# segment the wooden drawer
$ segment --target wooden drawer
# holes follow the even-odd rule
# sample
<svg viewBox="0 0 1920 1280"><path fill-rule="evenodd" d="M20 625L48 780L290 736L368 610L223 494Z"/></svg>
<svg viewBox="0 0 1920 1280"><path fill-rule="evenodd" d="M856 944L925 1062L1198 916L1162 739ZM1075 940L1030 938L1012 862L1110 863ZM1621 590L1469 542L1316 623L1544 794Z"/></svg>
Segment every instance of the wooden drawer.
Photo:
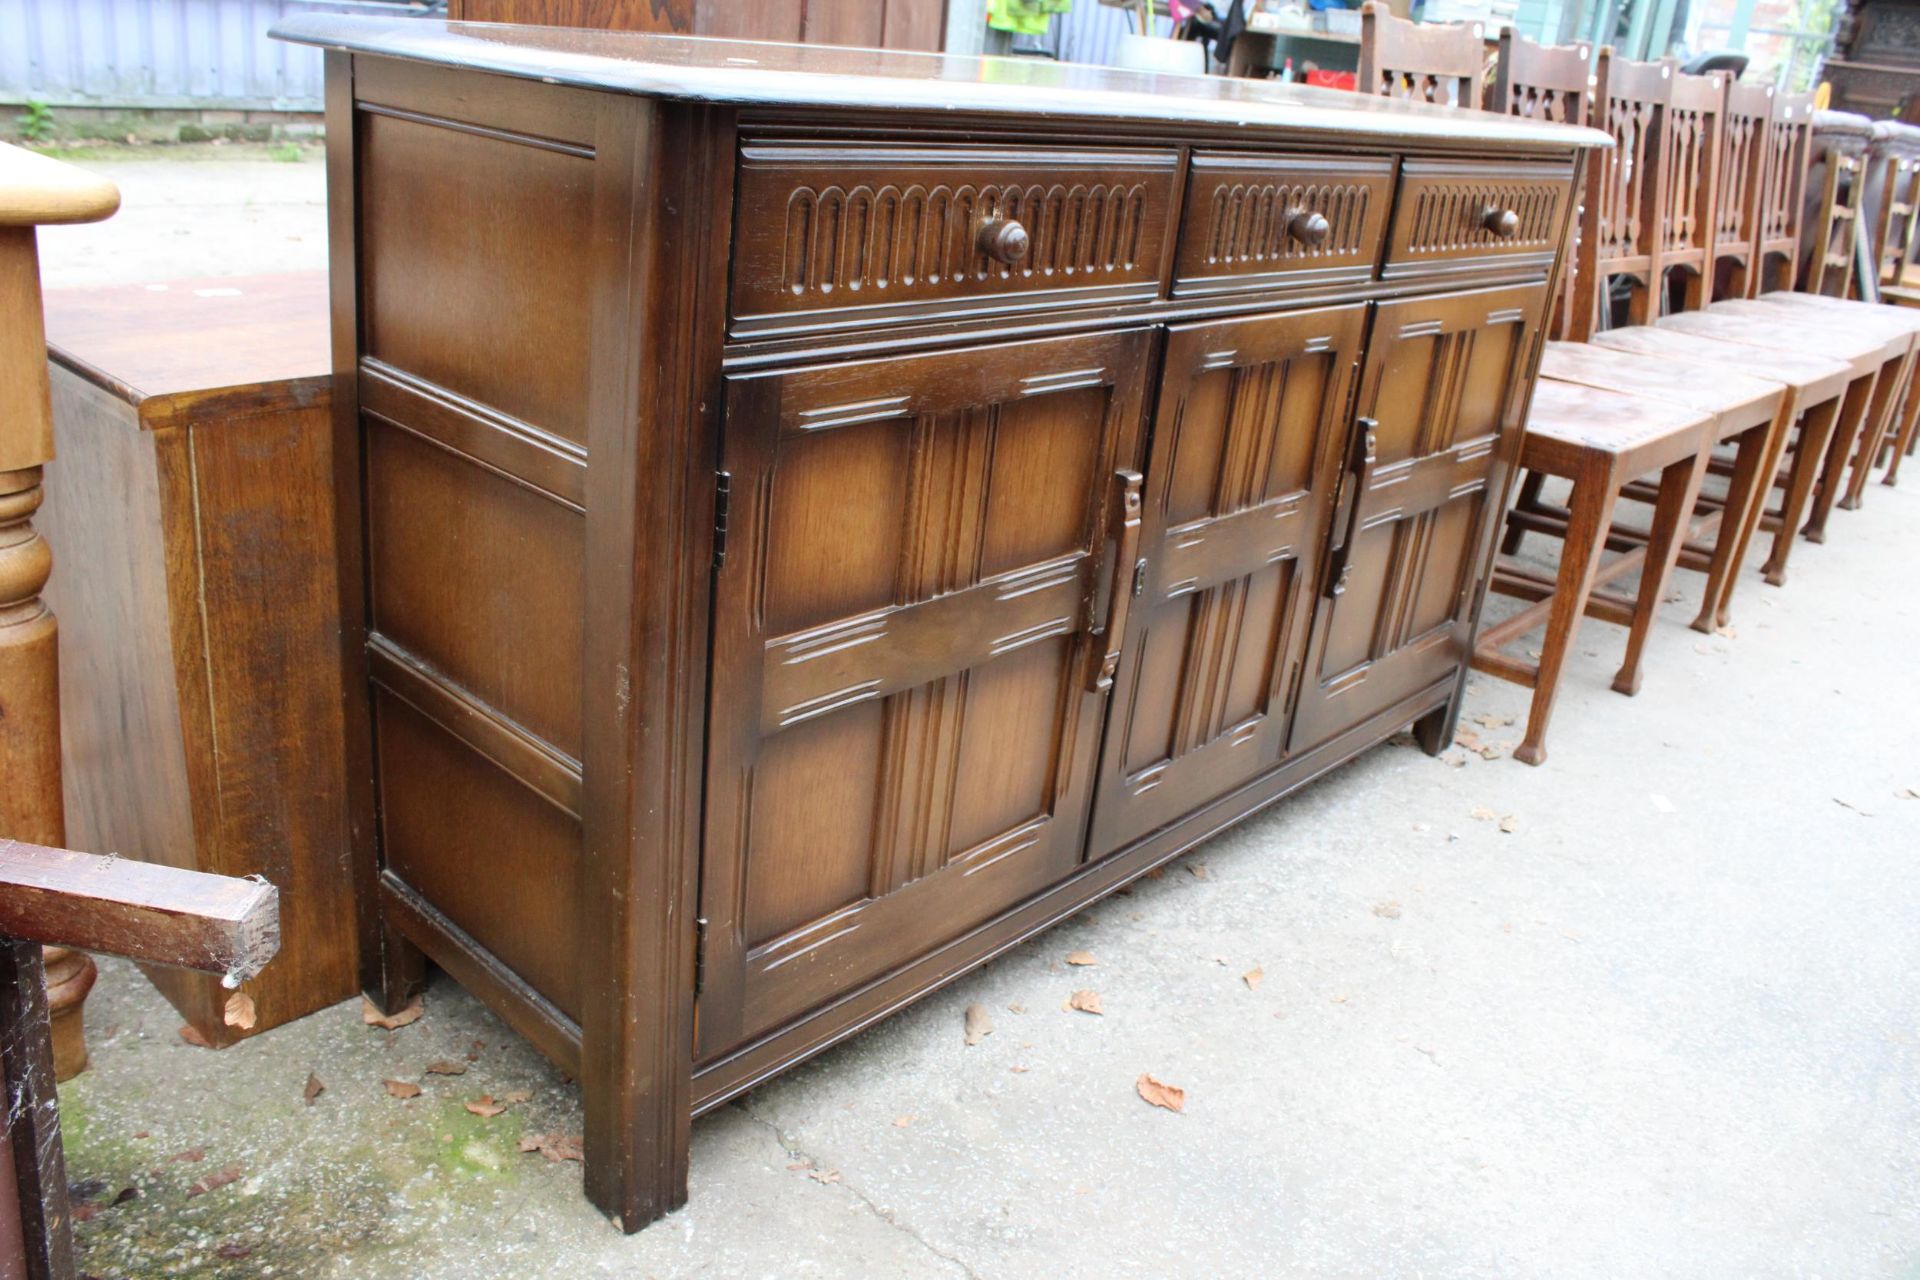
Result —
<svg viewBox="0 0 1920 1280"><path fill-rule="evenodd" d="M1177 252L1174 294L1198 296L1363 282L1374 272L1391 206L1394 165L1390 159L1354 159L1314 155L1285 155L1197 150L1190 163L1185 219Z"/></svg>
<svg viewBox="0 0 1920 1280"><path fill-rule="evenodd" d="M1089 148L1075 149L827 141L746 142L739 151L730 328L735 337L765 337L947 318L1152 300L1159 292L1173 209L1178 156L1172 149ZM995 222L1018 223L1028 242L1024 256L1009 264L982 248L982 229Z"/></svg>
<svg viewBox="0 0 1920 1280"><path fill-rule="evenodd" d="M1522 270L1548 271L1558 247L1562 211L1571 191L1571 164L1408 159L1404 162L1384 275L1389 280L1420 276L1451 277L1496 268L1504 274ZM1511 214L1506 235L1495 226L1502 214Z"/></svg>

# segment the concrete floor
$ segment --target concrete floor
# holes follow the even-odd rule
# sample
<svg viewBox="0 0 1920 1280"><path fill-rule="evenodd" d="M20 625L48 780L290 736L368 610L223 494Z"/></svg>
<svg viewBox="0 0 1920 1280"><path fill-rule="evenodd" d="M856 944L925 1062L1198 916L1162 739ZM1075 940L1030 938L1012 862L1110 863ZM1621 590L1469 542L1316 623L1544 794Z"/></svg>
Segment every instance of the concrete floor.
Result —
<svg viewBox="0 0 1920 1280"><path fill-rule="evenodd" d="M88 1008L94 1069L62 1090L71 1176L96 1209L78 1228L85 1270L97 1276L498 1277L1746 1277L1920 1277L1920 619L1910 566L1920 562L1920 471L1903 490L1872 489L1864 512L1835 514L1828 546L1800 545L1787 588L1768 589L1749 567L1729 637L1687 631L1701 580L1683 572L1651 640L1639 698L1608 691L1624 633L1589 621L1567 674L1545 767L1391 744L934 997L695 1125L690 1205L636 1237L621 1237L581 1199L579 1166L517 1151L522 1135L580 1132L579 1092L454 985L437 980L421 1021L394 1033L367 1028L349 1003L219 1054L182 1044L178 1019L131 967L108 963ZM1518 740L1519 728L1472 723L1525 713L1524 691L1481 676L1472 687L1466 724L1491 744ZM1187 1090L1184 1115L1147 1107L1134 1092L1142 1071ZM462 1104L514 1089L531 1098L490 1120ZM971 1002L990 1009L994 1033L968 1048L962 1022ZM1100 992L1103 1017L1061 1010L1077 988ZM143 231L97 259L147 263ZM420 1098L390 1098L386 1079L421 1084ZM148 176L126 169L130 215ZM425 1073L439 1059L467 1066L458 1077ZM239 250L175 273L213 273ZM56 275L81 267L54 243Z"/></svg>

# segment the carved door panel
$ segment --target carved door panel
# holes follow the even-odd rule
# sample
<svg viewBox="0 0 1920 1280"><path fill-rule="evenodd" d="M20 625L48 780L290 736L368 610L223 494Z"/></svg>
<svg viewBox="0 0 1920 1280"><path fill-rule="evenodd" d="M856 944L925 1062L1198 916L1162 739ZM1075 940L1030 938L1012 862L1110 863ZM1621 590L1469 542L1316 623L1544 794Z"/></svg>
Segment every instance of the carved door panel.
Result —
<svg viewBox="0 0 1920 1280"><path fill-rule="evenodd" d="M1367 307L1353 305L1177 327L1169 335L1157 405L1143 516L1141 592L1130 613L1105 741L1089 853L1101 857L1182 816L1279 763L1285 747L1288 710L1306 643L1318 562L1334 497Z"/></svg>
<svg viewBox="0 0 1920 1280"><path fill-rule="evenodd" d="M1291 740L1292 750L1310 749L1444 679L1469 660L1475 585L1514 458L1519 394L1530 348L1538 333L1544 284L1457 293L1378 304L1373 320L1342 483Z"/></svg>
<svg viewBox="0 0 1920 1280"><path fill-rule="evenodd" d="M1140 409L1152 351L1149 330L1130 330L729 377L723 450L731 497L727 548L716 578L703 912L707 935L698 1032L702 1057L715 1056L953 937L1069 874L1081 861L1105 696L1099 690L1110 647L1094 626L1129 598L1111 586L1135 558L1115 520L1138 511Z"/></svg>

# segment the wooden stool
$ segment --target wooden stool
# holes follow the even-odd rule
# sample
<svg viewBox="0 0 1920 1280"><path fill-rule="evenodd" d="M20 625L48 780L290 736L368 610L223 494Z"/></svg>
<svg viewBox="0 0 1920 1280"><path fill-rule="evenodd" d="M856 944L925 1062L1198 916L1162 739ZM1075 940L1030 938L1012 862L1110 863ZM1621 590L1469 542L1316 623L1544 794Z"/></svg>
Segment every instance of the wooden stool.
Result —
<svg viewBox="0 0 1920 1280"><path fill-rule="evenodd" d="M1532 766L1545 761L1544 740L1565 658L1583 616L1589 614L1630 628L1626 655L1612 687L1631 696L1640 686L1640 662L1647 631L1682 543L1682 528L1692 510L1713 444L1714 416L1683 406L1544 379L1536 387L1524 438L1522 464L1531 471L1571 480L1573 487L1558 574L1551 578L1503 561L1495 570L1492 589L1534 602L1516 614L1482 630L1472 661L1476 669L1534 689L1525 737L1513 756ZM1645 543L1602 565L1616 502L1624 485L1657 469L1661 473L1658 496ZM1546 632L1538 664L1505 656L1498 649L1544 620ZM1644 570L1636 600L1595 590L1638 566Z"/></svg>
<svg viewBox="0 0 1920 1280"><path fill-rule="evenodd" d="M1723 369L1705 378L1699 365L1587 344L1549 343L1543 354L1539 377L1650 398L1713 415L1710 434L1715 445L1733 442L1736 451L1725 497L1717 502L1701 498L1676 563L1708 575L1701 607L1691 626L1706 633L1725 623L1740 537L1751 504L1764 502L1771 479L1765 463L1779 459L1775 441L1790 429L1796 399L1785 384ZM1543 517L1564 530L1565 513L1542 508L1539 517L1518 509L1510 516L1508 554L1517 549L1515 536ZM1608 538L1612 549L1624 550L1647 540L1645 531L1616 529ZM1630 483L1622 496L1657 502L1657 492Z"/></svg>

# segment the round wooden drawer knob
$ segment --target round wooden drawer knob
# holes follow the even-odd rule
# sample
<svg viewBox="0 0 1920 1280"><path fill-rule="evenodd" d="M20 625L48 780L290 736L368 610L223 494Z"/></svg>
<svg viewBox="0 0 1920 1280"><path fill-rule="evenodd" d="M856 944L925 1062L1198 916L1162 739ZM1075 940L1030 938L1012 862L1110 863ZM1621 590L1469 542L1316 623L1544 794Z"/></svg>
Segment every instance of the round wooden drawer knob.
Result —
<svg viewBox="0 0 1920 1280"><path fill-rule="evenodd" d="M1517 213L1510 209L1490 208L1483 215L1481 221L1482 227L1497 237L1503 239L1511 239L1516 235L1519 228L1519 219Z"/></svg>
<svg viewBox="0 0 1920 1280"><path fill-rule="evenodd" d="M1011 219L991 219L982 224L977 237L977 244L980 251L993 260L1011 266L1025 259L1030 249L1030 235L1019 221Z"/></svg>
<svg viewBox="0 0 1920 1280"><path fill-rule="evenodd" d="M1287 230L1290 237L1308 248L1317 248L1326 243L1331 233L1331 226L1328 220L1319 212L1301 211L1291 215L1287 224Z"/></svg>

